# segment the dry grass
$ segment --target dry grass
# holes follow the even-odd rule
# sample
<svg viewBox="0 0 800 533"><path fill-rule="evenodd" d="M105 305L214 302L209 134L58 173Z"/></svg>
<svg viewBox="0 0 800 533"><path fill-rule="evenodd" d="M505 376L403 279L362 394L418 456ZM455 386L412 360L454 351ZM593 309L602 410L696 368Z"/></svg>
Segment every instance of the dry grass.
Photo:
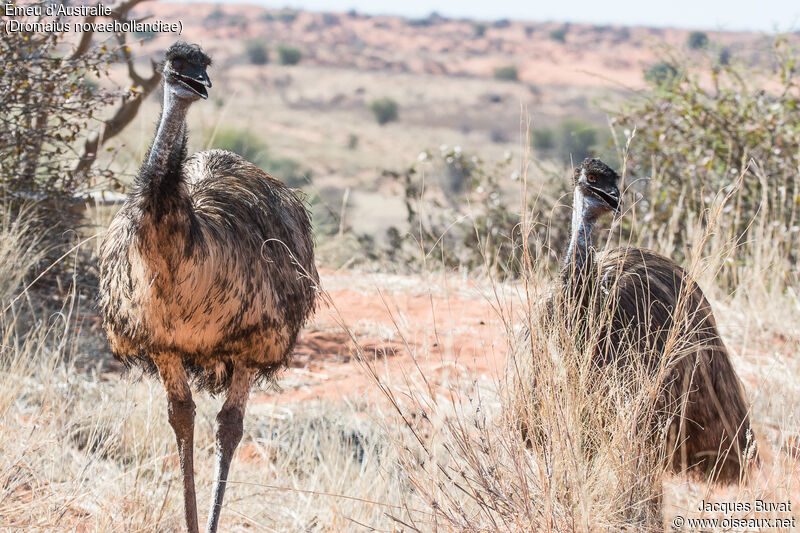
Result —
<svg viewBox="0 0 800 533"><path fill-rule="evenodd" d="M800 350L798 284L785 257L776 257L769 240L781 237L768 220L755 220L759 237L748 244L751 261L731 266L725 255L735 244L714 229L725 223L722 209L714 225L686 229L697 248L691 268L709 297L753 405L752 418L762 451L762 467L752 481L737 487L716 487L698 479L662 475L659 458L640 432L641 412L656 385L640 374L600 386L587 370L586 355L562 329L542 321L540 306L553 280L545 262L529 257L523 281L507 285L484 278L485 294L507 327L507 375L458 377L446 382L435 380L418 365L405 369L401 379L388 380L382 367L364 356L363 369L372 379L377 398L360 390L358 399L283 405L253 402L245 419L245 437L235 459L221 527L226 531L659 531L676 515L702 516L695 511L700 500L753 502L757 498L775 502L799 499L800 365L793 355ZM26 235L24 217L12 223L5 217L0 238L2 297L0 366L0 530L141 531L181 531L182 524L180 485L173 435L167 424L163 388L153 380L115 376L74 364L95 338L81 318L84 309L74 291L58 312L44 311L27 298L22 274L39 260L34 247L20 245ZM213 418L220 400L197 397L196 463L198 494L203 508L211 485ZM742 288L729 295L714 284L716 270L736 267ZM410 344L405 345L416 361L435 356L431 347ZM531 447L519 437L520 415L531 430ZM441 273L447 292L461 274ZM670 254L670 242L656 239L649 244ZM522 181L522 200L539 192ZM403 329L396 323L393 339L403 342ZM530 337L519 331L522 324L534 333ZM543 243L539 257L548 257Z"/></svg>

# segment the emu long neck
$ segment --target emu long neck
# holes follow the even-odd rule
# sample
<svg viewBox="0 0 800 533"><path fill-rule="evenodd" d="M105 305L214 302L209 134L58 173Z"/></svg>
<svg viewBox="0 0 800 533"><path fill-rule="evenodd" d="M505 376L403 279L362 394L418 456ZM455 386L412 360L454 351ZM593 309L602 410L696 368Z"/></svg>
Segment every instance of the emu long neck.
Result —
<svg viewBox="0 0 800 533"><path fill-rule="evenodd" d="M175 96L167 85L165 85L163 106L156 134L145 160L139 170L136 181L139 192L139 201L144 212L154 214L157 221L167 214L190 210L190 205L181 193L182 169L186 153L186 128L185 119L190 102Z"/></svg>
<svg viewBox="0 0 800 533"><path fill-rule="evenodd" d="M593 231L595 223L595 218L589 215L585 207L584 194L577 186L574 191L573 204L573 213L571 233L571 238L563 268L564 281L583 279L583 276L591 266L593 254Z"/></svg>
<svg viewBox="0 0 800 533"><path fill-rule="evenodd" d="M156 135L151 147L146 164L148 173L151 180L160 178L167 174L170 155L175 147L184 141L186 115L189 105L188 101L178 98L165 85L164 92L164 98L161 116Z"/></svg>

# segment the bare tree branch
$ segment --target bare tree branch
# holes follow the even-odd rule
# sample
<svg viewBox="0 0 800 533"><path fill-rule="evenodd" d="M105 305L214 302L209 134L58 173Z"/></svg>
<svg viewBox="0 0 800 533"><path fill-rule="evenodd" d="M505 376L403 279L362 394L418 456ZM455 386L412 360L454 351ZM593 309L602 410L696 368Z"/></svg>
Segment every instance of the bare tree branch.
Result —
<svg viewBox="0 0 800 533"><path fill-rule="evenodd" d="M136 70L130 49L126 43L125 33L119 33L115 36L120 44L120 51L127 68L129 77L136 94L132 98L127 95L123 98L113 117L105 122L102 131L98 130L91 133L85 141L83 152L75 168L75 173L87 172L95 162L98 151L104 143L118 134L134 119L142 103L147 97L159 84L161 80L161 74L155 63L151 61L152 74L147 78L143 78ZM113 10L110 18L123 22L127 20L129 11L139 4L148 0L127 0ZM80 42L73 56L77 56L84 53L88 50L92 40L93 32L84 32ZM91 22L95 21L95 16L87 16L85 22Z"/></svg>

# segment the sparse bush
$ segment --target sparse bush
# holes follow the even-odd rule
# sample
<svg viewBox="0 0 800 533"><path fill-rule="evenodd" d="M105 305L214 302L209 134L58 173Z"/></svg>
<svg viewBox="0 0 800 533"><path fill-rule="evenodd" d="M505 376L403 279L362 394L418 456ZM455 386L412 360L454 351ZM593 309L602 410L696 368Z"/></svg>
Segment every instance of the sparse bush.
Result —
<svg viewBox="0 0 800 533"><path fill-rule="evenodd" d="M604 129L590 123L573 119L567 119L558 124L556 128L541 126L532 129L530 141L537 157L557 159L561 164L580 163L585 157L599 157L603 159L613 159L615 154L605 147L610 143L610 135L605 133Z"/></svg>
<svg viewBox="0 0 800 533"><path fill-rule="evenodd" d="M209 13L205 18L205 22L209 25L218 24L227 16L220 6L216 6L214 10Z"/></svg>
<svg viewBox="0 0 800 533"><path fill-rule="evenodd" d="M513 65L508 65L495 68L494 73L494 78L498 80L507 81L519 81L517 68Z"/></svg>
<svg viewBox="0 0 800 533"><path fill-rule="evenodd" d="M327 27L339 26L341 22L339 16L332 13L322 13L322 24Z"/></svg>
<svg viewBox="0 0 800 533"><path fill-rule="evenodd" d="M532 139L533 147L539 151L544 152L552 150L556 147L556 142L555 133L551 128L545 127L536 127L532 133Z"/></svg>
<svg viewBox="0 0 800 533"><path fill-rule="evenodd" d="M351 133L348 137L347 148L350 150L354 150L358 147L359 141L359 136L355 134Z"/></svg>
<svg viewBox="0 0 800 533"><path fill-rule="evenodd" d="M267 45L264 41L258 40L250 40L245 43L246 53L251 64L258 65L263 65L269 63L269 53Z"/></svg>
<svg viewBox="0 0 800 533"><path fill-rule="evenodd" d="M302 169L299 163L291 159L271 157L267 146L256 134L249 130L240 130L232 128L222 128L217 132L212 141L212 147L232 151L292 187L301 187L308 184L311 178L310 171Z"/></svg>
<svg viewBox="0 0 800 533"><path fill-rule="evenodd" d="M283 9L276 15L276 19L287 24L293 23L296 19L298 15L298 12L290 9Z"/></svg>
<svg viewBox="0 0 800 533"><path fill-rule="evenodd" d="M222 25L229 26L237 26L241 28L246 28L249 23L249 19L243 15L235 14L226 16Z"/></svg>
<svg viewBox="0 0 800 533"><path fill-rule="evenodd" d="M266 154L267 146L263 141L250 130L240 130L233 128L221 128L215 135L212 141L212 147L219 149L228 150L237 154L259 166L260 159Z"/></svg>
<svg viewBox="0 0 800 533"><path fill-rule="evenodd" d="M2 104L2 119L0 123L0 208L18 212L26 203L35 203L38 211L37 219L44 227L55 229L51 234L61 236L78 224L81 215L72 208L83 201L77 197L99 183L110 188L119 187L119 183L111 171L76 170L79 162L75 147L85 140L94 125L95 117L103 114L104 108L121 95L100 89L94 80L106 75L108 65L113 61L117 50L106 47L91 47L81 55L64 55L72 48L69 34L52 32L46 33L19 31L5 32L6 19L1 19L0 28L4 35L0 41L0 100Z"/></svg>
<svg viewBox="0 0 800 533"><path fill-rule="evenodd" d="M551 40L562 43L566 42L567 28L561 28L550 31L549 36Z"/></svg>
<svg viewBox="0 0 800 533"><path fill-rule="evenodd" d="M383 97L375 100L371 102L369 107L379 124L383 125L389 122L396 121L398 118L399 107L396 101L388 97Z"/></svg>
<svg viewBox="0 0 800 533"><path fill-rule="evenodd" d="M564 120L559 127L559 139L561 158L567 161L571 160L577 164L587 157L594 156L599 137L597 128L590 124L577 120Z"/></svg>
<svg viewBox="0 0 800 533"><path fill-rule="evenodd" d="M413 27L429 27L440 23L445 20L440 14L434 11L429 14L428 16L423 18L409 19L406 22L407 25Z"/></svg>
<svg viewBox="0 0 800 533"><path fill-rule="evenodd" d="M703 32L699 31L694 31L689 34L687 39L687 43L689 48L695 50L702 49L707 47L709 43L709 39L707 34Z"/></svg>
<svg viewBox="0 0 800 533"><path fill-rule="evenodd" d="M492 24L492 27L496 29L504 29L510 27L510 21L507 19L497 19L499 20L495 20Z"/></svg>
<svg viewBox="0 0 800 533"><path fill-rule="evenodd" d="M628 41L631 37L630 30L627 26L623 26L614 31L613 43L617 44Z"/></svg>
<svg viewBox="0 0 800 533"><path fill-rule="evenodd" d="M665 61L660 61L645 71L644 77L646 81L655 86L668 86L678 82L680 78L680 72L676 66L673 63Z"/></svg>
<svg viewBox="0 0 800 533"><path fill-rule="evenodd" d="M489 135L491 142L496 143L504 143L508 142L508 136L505 131L499 128L492 128Z"/></svg>
<svg viewBox="0 0 800 533"><path fill-rule="evenodd" d="M776 69L758 73L733 67L715 69L713 89L705 81L707 73L697 68L683 68L684 74L672 84L658 86L618 113L614 122L630 130L637 128L629 150L629 170L637 177L650 178L646 199L636 207L656 227L685 228L714 205L717 193L741 187L734 205L727 206L725 227L730 237L743 239L731 252L734 257L745 253L750 241L751 224L759 212L769 210L770 223L783 235L773 245L795 257L800 247L800 233L796 229L800 208L800 89L798 83L794 51L782 40L778 40L770 62ZM677 252L684 253L683 238L676 235ZM679 204L686 206L678 211L673 208Z"/></svg>
<svg viewBox="0 0 800 533"><path fill-rule="evenodd" d="M472 22L472 28L474 37L479 38L484 36L487 28L487 24L478 22Z"/></svg>
<svg viewBox="0 0 800 533"><path fill-rule="evenodd" d="M442 146L438 151L424 151L415 163L397 177L403 180L405 190L407 219L412 235L398 246L398 231L393 232L392 257L411 268L420 264L420 250L424 248L426 256L434 257L446 268L489 269L492 274L502 277L517 277L523 271L523 242L519 198L507 195L503 189L520 177L512 167L511 156L492 164L487 164L477 157L464 154L459 147ZM549 216L559 199L566 191L569 181L560 179L541 189L542 193L528 207L531 220ZM536 226L527 242L532 248L546 241L546 226ZM569 232L560 233L561 229L553 229L553 239L566 238Z"/></svg>
<svg viewBox="0 0 800 533"><path fill-rule="evenodd" d="M280 65L295 65L299 63L302 57L302 52L297 48L283 44L278 46L277 50L279 58Z"/></svg>
<svg viewBox="0 0 800 533"><path fill-rule="evenodd" d="M730 65L732 58L732 51L726 47L719 51L718 61L718 65L724 67Z"/></svg>

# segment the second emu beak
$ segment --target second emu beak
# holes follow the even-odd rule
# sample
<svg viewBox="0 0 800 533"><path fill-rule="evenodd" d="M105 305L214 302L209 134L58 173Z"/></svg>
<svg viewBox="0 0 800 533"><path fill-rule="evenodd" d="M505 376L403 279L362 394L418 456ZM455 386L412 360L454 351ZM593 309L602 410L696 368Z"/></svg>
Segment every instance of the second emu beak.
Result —
<svg viewBox="0 0 800 533"><path fill-rule="evenodd" d="M611 189L607 191L601 188L590 185L588 187L595 196L605 202L610 209L616 214L620 214L621 201L619 189L615 186Z"/></svg>

